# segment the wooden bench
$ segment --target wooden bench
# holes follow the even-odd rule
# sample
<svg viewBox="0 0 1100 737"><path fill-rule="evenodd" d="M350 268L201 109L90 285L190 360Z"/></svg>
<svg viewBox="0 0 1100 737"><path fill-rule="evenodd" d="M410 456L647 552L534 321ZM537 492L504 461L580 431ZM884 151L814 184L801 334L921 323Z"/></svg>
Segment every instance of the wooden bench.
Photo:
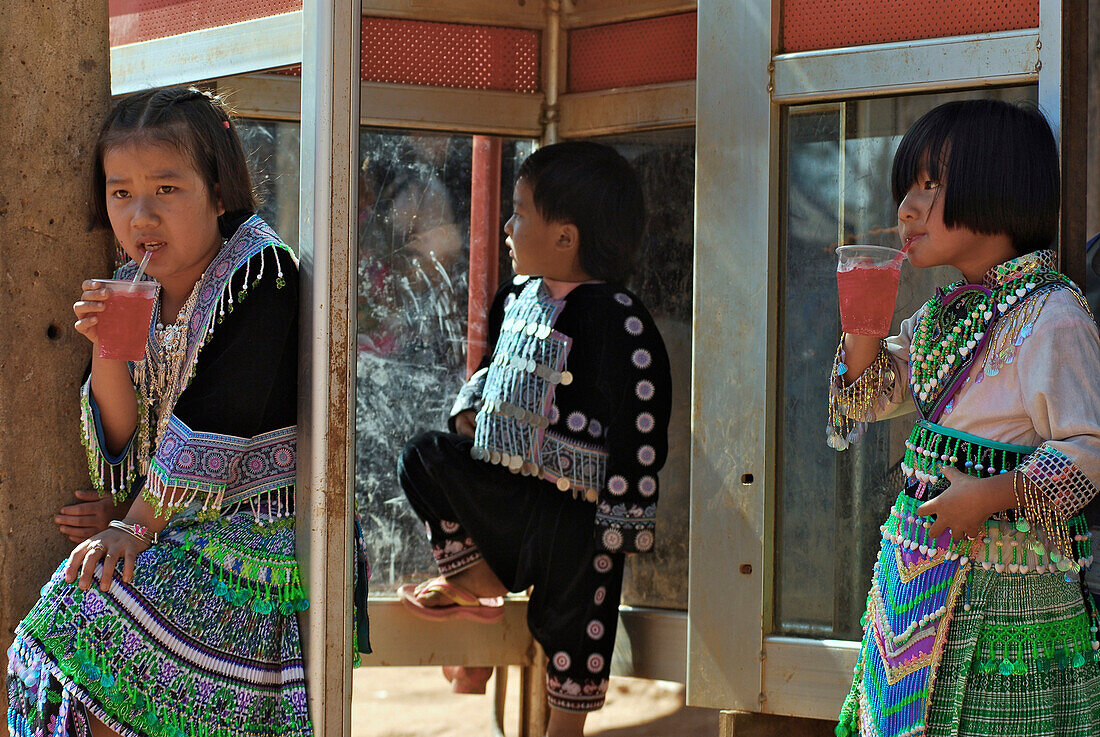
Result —
<svg viewBox="0 0 1100 737"><path fill-rule="evenodd" d="M546 657L526 627L526 596L510 596L505 599L505 616L501 622L490 625L462 620L435 622L420 619L407 610L396 597L371 598L369 608L374 652L362 658L363 667L455 665L494 668L493 713L494 737L502 737L508 666L521 667L518 734L522 737L543 737L548 716L545 688ZM621 606L619 626L612 663L612 674L681 682L686 680L687 612Z"/></svg>

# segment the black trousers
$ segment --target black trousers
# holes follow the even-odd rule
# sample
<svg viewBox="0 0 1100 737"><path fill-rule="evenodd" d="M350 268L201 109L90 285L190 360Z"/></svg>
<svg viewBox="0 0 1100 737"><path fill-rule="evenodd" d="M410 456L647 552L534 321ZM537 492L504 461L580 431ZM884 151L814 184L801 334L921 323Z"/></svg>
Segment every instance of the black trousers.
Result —
<svg viewBox="0 0 1100 737"><path fill-rule="evenodd" d="M470 457L471 439L453 433L429 432L417 436L404 449L399 469L400 482L414 510L426 524L433 555L443 575L453 575L483 560L511 592L533 588L528 607L528 626L548 656L547 685L550 705L577 713L599 709L604 703L616 630L623 573L623 554L610 554L600 549L594 533L595 504L575 499L544 480L516 475L503 468Z"/></svg>

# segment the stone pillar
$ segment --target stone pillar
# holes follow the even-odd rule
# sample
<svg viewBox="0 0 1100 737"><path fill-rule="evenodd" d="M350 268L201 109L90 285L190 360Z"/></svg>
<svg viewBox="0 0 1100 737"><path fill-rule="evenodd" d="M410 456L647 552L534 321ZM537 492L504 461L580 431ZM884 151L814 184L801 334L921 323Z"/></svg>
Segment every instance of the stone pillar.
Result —
<svg viewBox="0 0 1100 737"><path fill-rule="evenodd" d="M6 0L0 4L0 202L0 444L0 664L6 672L6 654L15 626L38 598L40 588L72 546L58 531L51 518L77 488L89 488L87 466L78 437L78 389L90 355L90 344L73 329L73 307L82 279L107 275L112 262L109 234L88 230L88 189L91 151L96 133L109 104L108 0L83 0L77 3L35 0ZM0 687L0 707L6 715L6 689Z"/></svg>
<svg viewBox="0 0 1100 737"><path fill-rule="evenodd" d="M785 737L834 737L836 722L739 711L721 711L719 721L719 737L774 737L778 735Z"/></svg>

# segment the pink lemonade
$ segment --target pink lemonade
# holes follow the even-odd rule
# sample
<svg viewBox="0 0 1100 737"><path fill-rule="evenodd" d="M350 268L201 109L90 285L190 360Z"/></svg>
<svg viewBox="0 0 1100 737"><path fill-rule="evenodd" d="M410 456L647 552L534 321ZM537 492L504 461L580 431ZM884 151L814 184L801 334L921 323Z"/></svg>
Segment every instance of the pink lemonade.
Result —
<svg viewBox="0 0 1100 737"><path fill-rule="evenodd" d="M842 330L847 334L881 337L889 336L896 300L900 274L900 261L898 266L860 266L837 272L837 279Z"/></svg>
<svg viewBox="0 0 1100 737"><path fill-rule="evenodd" d="M125 286L117 290L108 285L109 291L104 310L98 316L99 358L139 361L144 357L156 293L155 289L143 289L127 292Z"/></svg>

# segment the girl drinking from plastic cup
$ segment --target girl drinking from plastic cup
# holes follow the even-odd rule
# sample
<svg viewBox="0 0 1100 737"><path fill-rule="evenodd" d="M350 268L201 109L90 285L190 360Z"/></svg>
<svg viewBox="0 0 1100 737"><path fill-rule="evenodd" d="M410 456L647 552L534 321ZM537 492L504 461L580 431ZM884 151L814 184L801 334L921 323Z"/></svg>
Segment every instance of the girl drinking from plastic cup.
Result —
<svg viewBox="0 0 1100 737"><path fill-rule="evenodd" d="M292 502L295 479L297 364L297 267L293 254L259 217L241 141L220 99L189 87L139 93L121 101L106 119L95 148L93 201L95 222L110 228L131 260L115 277L132 280L143 257L149 258L143 279L161 284L143 360L131 362L101 357L98 320L108 294L96 280L85 281L75 309L77 330L92 342L92 370L81 392L82 426L93 484L130 506L126 516L78 545L42 590L42 597L18 627L9 654L9 725L13 735L218 735L310 735L296 613L306 607L295 558Z"/></svg>
<svg viewBox="0 0 1100 737"><path fill-rule="evenodd" d="M916 410L919 417L905 446L905 485L882 528L882 548L874 568L854 686L841 711L837 735L1079 737L1100 734L1100 672L1096 612L1080 581L1081 568L1092 561L1088 528L1080 511L1097 492L1094 480L1100 478L1100 339L1079 288L1054 269L1059 200L1058 154L1051 129L1037 110L996 101L974 100L941 105L925 115L905 134L893 162L893 188L902 243L914 267L950 265L962 272L963 279L940 290L890 337L844 335L833 366L828 442L840 451L860 437L864 423Z"/></svg>

